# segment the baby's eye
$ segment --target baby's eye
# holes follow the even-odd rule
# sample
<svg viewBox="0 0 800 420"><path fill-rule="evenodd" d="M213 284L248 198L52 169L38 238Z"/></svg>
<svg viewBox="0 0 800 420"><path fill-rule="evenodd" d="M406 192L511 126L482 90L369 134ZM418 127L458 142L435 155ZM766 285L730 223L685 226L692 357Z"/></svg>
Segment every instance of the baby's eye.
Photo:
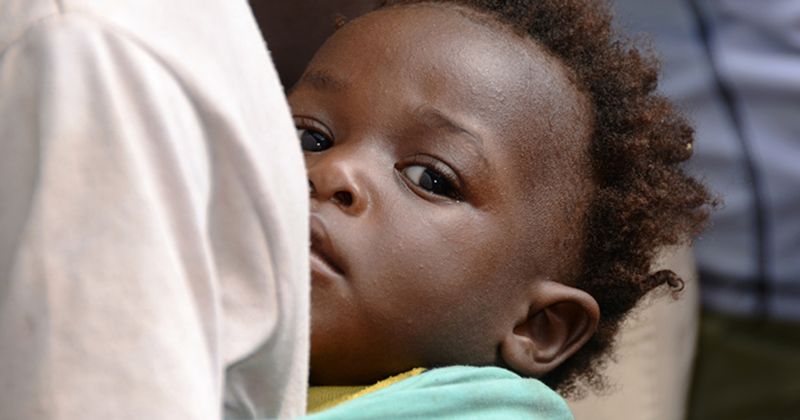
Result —
<svg viewBox="0 0 800 420"><path fill-rule="evenodd" d="M423 189L431 193L452 198L457 200L457 192L453 185L446 177L431 169L420 165L410 165L402 170L403 174L413 183Z"/></svg>
<svg viewBox="0 0 800 420"><path fill-rule="evenodd" d="M333 141L324 134L310 129L298 129L297 132L301 142L301 146L303 150L311 152L320 152L328 149L333 145Z"/></svg>

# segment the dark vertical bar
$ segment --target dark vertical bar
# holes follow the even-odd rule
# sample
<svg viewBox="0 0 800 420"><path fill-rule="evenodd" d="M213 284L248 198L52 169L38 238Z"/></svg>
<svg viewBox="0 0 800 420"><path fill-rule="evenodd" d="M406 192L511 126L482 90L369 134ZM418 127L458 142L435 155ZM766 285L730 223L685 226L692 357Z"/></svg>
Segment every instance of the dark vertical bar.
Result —
<svg viewBox="0 0 800 420"><path fill-rule="evenodd" d="M712 36L710 26L697 0L687 0L695 18L695 23L712 71L718 92L721 98L735 130L737 139L742 149L746 174L751 184L753 197L754 233L756 240L756 288L758 296L756 312L765 319L769 314L769 297L771 292L770 287L768 268L766 212L764 205L764 195L762 189L761 176L755 163L751 146L744 132L741 111L731 87L727 84L719 70L711 40Z"/></svg>

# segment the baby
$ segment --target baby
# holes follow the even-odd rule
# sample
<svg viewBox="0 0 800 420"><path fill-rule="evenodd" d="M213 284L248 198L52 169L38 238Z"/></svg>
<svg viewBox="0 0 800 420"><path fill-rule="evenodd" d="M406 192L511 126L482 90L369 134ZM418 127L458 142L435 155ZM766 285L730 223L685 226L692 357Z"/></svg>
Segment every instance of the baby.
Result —
<svg viewBox="0 0 800 420"><path fill-rule="evenodd" d="M654 253L697 233L706 217L707 191L682 171L681 164L691 156L692 130L655 91L656 66L612 34L608 10L591 0L487 0L395 1L342 27L322 47L288 96L307 162L312 211L312 324L311 385L364 386L407 371L411 372L352 397L326 387L328 407L338 399L351 400L317 415L346 418L459 416L571 418L563 401L543 384L566 393L575 392L581 383L598 383L597 363L609 348L620 321L645 293L665 283L680 288L680 280L670 271L650 272Z"/></svg>

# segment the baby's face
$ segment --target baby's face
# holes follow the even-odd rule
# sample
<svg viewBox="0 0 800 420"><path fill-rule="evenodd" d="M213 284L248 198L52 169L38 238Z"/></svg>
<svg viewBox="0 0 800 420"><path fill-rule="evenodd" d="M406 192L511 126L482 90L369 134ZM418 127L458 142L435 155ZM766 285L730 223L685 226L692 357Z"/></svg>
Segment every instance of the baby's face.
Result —
<svg viewBox="0 0 800 420"><path fill-rule="evenodd" d="M418 6L390 9L370 14L341 29L322 47L290 95L290 103L305 152L312 203L312 384L368 383L414 367L460 364L489 365L498 363L498 345L515 321L529 310L524 296L535 281L562 277L564 266L577 256L580 222L589 183L584 155L590 122L582 95L569 82L564 67L529 40L452 7Z"/></svg>

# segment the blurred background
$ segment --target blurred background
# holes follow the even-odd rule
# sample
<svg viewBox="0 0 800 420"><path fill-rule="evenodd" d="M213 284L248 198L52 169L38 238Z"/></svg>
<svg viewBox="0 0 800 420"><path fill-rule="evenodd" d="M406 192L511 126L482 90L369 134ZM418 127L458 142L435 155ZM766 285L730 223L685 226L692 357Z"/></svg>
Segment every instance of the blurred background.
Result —
<svg viewBox="0 0 800 420"><path fill-rule="evenodd" d="M723 200L723 205L713 214L710 227L695 243L694 250L700 283L702 309L692 379L687 389L687 419L800 419L800 0L654 0L648 1L616 0L613 5L618 25L635 36L647 40L663 62L660 89L676 103L696 128L695 154L689 169L700 176Z"/></svg>

